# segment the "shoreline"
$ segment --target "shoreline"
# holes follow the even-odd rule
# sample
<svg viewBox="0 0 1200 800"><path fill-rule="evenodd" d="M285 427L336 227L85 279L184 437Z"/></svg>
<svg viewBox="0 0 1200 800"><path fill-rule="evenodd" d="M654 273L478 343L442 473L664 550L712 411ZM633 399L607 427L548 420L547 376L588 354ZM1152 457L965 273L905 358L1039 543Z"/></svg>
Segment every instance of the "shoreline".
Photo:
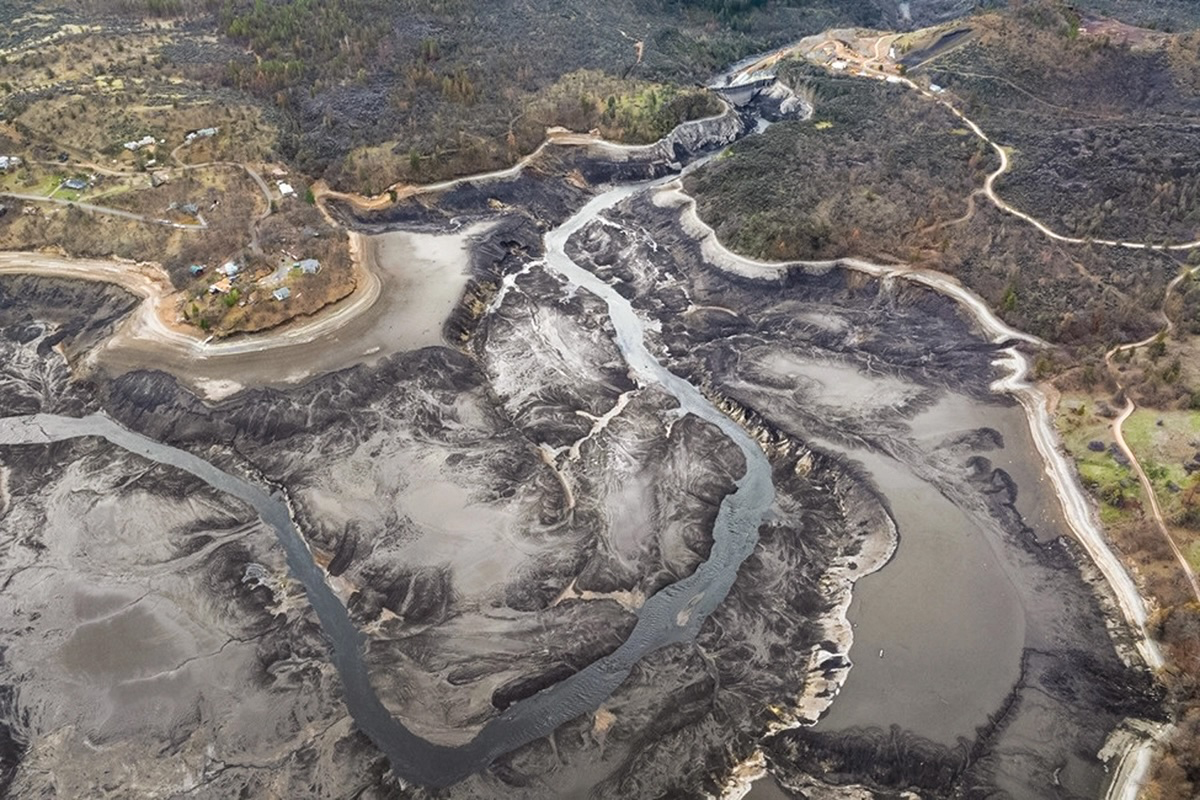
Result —
<svg viewBox="0 0 1200 800"><path fill-rule="evenodd" d="M714 267L757 280L780 280L793 268L812 270L848 269L884 280L901 279L916 283L953 300L969 314L974 324L996 344L1010 344L993 364L1009 373L991 383L992 392L1010 395L1022 405L1031 434L1070 530L1101 574L1124 623L1137 635L1136 652L1146 667L1155 672L1165 666L1165 659L1146 629L1148 614L1146 603L1127 569L1109 545L1090 502L1082 490L1076 474L1063 455L1049 410L1047 395L1028 379L1029 360L1020 349L1020 342L1040 348L1049 344L1009 326L997 317L984 301L949 275L849 258L826 261L770 262L739 256L720 242L713 229L698 216L695 200L685 192L678 179L655 192L651 199L657 206L678 209L683 230L699 242L702 254ZM1169 729L1150 729L1133 738L1122 753L1107 793L1109 798L1134 798L1145 779L1154 751ZM1133 667L1130 654L1114 642L1121 658ZM1141 727L1137 720L1127 719L1123 727ZM1137 770L1126 764L1142 764Z"/></svg>

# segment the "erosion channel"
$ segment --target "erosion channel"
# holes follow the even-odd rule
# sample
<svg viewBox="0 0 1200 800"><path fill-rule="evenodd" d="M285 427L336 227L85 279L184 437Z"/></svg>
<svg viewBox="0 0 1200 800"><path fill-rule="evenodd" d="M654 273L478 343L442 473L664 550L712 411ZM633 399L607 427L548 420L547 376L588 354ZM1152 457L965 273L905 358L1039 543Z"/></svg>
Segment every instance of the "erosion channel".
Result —
<svg viewBox="0 0 1200 800"><path fill-rule="evenodd" d="M278 591L262 615L280 641L258 648L251 674L286 708L322 670L299 668L310 607L332 651L338 695L399 780L325 707L324 726L291 712L309 757L287 762L309 787L364 772L396 793L452 786L452 796L659 796L675 792L718 792L738 761L758 755L785 791L846 782L950 796L981 785L1021 796L1095 796L1106 782L1098 751L1116 727L1157 713L1155 691L1103 583L1071 540L1018 406L990 388L1013 367L968 311L930 288L842 269L790 267L755 276L709 253L671 182L685 163L773 120L804 115L787 91L770 90L750 108L686 126L657 147L550 147L535 168L445 186L427 197L372 211L334 203L330 212L363 236L449 233L479 221L466 298L443 324L444 345L363 351L362 342L327 338L323 358L343 348L352 367L291 385L238 372L238 393L208 405L187 389L187 365L152 372L98 358L84 384L65 373L130 310L111 296L104 319L74 320L96 301L51 278L6 278L0 304L10 376L0 387L0 530L34 554L3 583L41 598L36 572L70 563L35 534L81 502L110 521L121 513L100 498L153 495L140 478L154 463L201 480L234 518L257 517L275 532L308 604L300 609ZM16 785L31 790L72 747L46 744L48 730L92 749L118 738L108 716L91 732L48 699L24 700L38 711L3 729L33 752ZM199 742L179 791L206 787L212 796L246 767L196 709L180 714L165 738ZM245 546L218 591L258 591L269 573ZM17 687L36 670L38 648L25 643L0 663ZM850 663L853 621L868 648L860 681ZM186 657L176 668L114 681L124 691L207 657ZM210 534L180 545L180 558L225 546ZM11 614L35 624L44 609L22 595ZM184 520L170 534L187 539L213 522ZM84 442L89 436L123 449L130 463ZM119 474L105 491L95 481L107 468Z"/></svg>

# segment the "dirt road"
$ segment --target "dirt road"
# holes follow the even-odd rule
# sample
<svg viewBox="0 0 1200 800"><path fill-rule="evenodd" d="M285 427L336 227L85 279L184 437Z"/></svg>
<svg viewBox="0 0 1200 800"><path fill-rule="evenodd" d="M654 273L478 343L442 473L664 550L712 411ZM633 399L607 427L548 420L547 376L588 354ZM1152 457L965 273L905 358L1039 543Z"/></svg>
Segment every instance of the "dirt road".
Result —
<svg viewBox="0 0 1200 800"><path fill-rule="evenodd" d="M139 222L188 231L201 231L209 229L207 224L200 216L197 223L179 223L164 219L152 217L118 209L88 203L38 195L15 193L0 193L0 198L10 198L26 202L45 203L66 207L75 207L89 212L128 219Z"/></svg>
<svg viewBox="0 0 1200 800"><path fill-rule="evenodd" d="M1128 445L1123 434L1123 426L1136 409L1136 405L1126 393L1124 407L1120 415L1113 421L1112 430L1116 443L1129 462L1150 505L1152 516L1161 535L1167 543L1188 580L1194 597L1200 604L1200 581L1186 556L1173 537L1163 514L1153 485L1136 455ZM1123 351L1132 351L1151 344L1160 336L1168 335L1174 329L1174 323L1166 313L1166 304L1173 292L1182 281L1198 272L1200 268L1183 271L1168 285L1163 302L1163 314L1167 322L1160 332L1139 342L1117 346L1104 355L1106 367L1116 382L1120 392L1125 393L1125 386L1121 383L1118 372L1113 368L1113 358Z"/></svg>

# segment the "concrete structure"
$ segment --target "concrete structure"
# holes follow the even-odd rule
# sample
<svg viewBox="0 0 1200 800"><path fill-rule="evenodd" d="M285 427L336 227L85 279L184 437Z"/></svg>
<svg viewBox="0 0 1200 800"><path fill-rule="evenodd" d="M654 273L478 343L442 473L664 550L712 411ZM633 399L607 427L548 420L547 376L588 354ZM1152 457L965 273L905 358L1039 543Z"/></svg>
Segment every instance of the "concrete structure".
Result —
<svg viewBox="0 0 1200 800"><path fill-rule="evenodd" d="M715 91L736 107L744 106L752 101L763 90L773 85L776 79L774 75L760 70L747 76L741 76L733 83L723 86L709 86L710 90Z"/></svg>

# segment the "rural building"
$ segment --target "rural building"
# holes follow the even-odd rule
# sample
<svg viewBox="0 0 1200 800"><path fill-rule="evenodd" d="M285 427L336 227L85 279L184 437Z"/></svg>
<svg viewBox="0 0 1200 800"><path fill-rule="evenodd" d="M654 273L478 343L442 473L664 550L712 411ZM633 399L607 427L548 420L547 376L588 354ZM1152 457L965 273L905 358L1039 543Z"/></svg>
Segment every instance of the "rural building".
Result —
<svg viewBox="0 0 1200 800"><path fill-rule="evenodd" d="M188 133L185 138L186 143L190 143L197 139L214 137L219 132L219 128L213 127L204 128Z"/></svg>
<svg viewBox="0 0 1200 800"><path fill-rule="evenodd" d="M282 181L277 181L277 186L282 197L289 197L295 195L295 190L289 183Z"/></svg>
<svg viewBox="0 0 1200 800"><path fill-rule="evenodd" d="M88 187L88 183L86 180L79 178L70 178L62 182L61 187L64 188L75 191L80 191L84 190Z"/></svg>
<svg viewBox="0 0 1200 800"><path fill-rule="evenodd" d="M282 288L275 289L272 294L275 300L280 301L285 301L290 297L291 293L289 287L280 287Z"/></svg>
<svg viewBox="0 0 1200 800"><path fill-rule="evenodd" d="M195 277L203 274L204 270L204 266L194 264L189 267L189 272L191 276Z"/></svg>
<svg viewBox="0 0 1200 800"><path fill-rule="evenodd" d="M14 169L20 166L22 162L21 158L14 156L0 156L0 172L5 172L10 169Z"/></svg>
<svg viewBox="0 0 1200 800"><path fill-rule="evenodd" d="M221 266L217 271L224 275L228 278L232 278L238 275L240 271L240 267L234 262L230 261Z"/></svg>
<svg viewBox="0 0 1200 800"><path fill-rule="evenodd" d="M139 140L124 143L124 148L132 152L148 146L154 145L156 142L155 137L147 135Z"/></svg>
<svg viewBox="0 0 1200 800"><path fill-rule="evenodd" d="M310 258L298 261L293 264L293 268L299 269L305 274L317 274L320 270L320 264L318 260Z"/></svg>
<svg viewBox="0 0 1200 800"><path fill-rule="evenodd" d="M225 278L216 282L209 287L209 294L225 294L229 293L232 287L229 278Z"/></svg>

